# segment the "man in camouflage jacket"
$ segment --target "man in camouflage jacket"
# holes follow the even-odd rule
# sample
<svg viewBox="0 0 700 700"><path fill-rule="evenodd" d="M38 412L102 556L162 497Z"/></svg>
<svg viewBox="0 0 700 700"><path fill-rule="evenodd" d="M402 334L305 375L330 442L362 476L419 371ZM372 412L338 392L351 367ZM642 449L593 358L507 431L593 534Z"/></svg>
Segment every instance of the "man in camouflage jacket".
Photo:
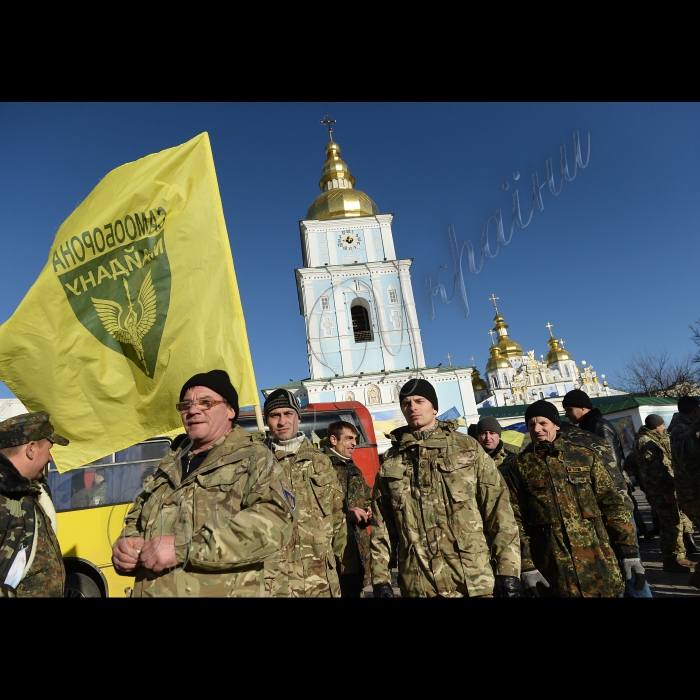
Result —
<svg viewBox="0 0 700 700"><path fill-rule="evenodd" d="M16 416L0 423L0 597L64 597L65 572L59 544L56 535L57 526L55 510L47 490L39 480L51 457L50 450L52 444L68 445L68 440L56 434L49 420L49 414L43 411Z"/></svg>
<svg viewBox="0 0 700 700"><path fill-rule="evenodd" d="M457 431L457 421L437 421L437 394L430 383L421 379L409 381L400 392L401 409L409 425L391 432L392 445L385 454L373 491L373 520L371 542L373 584L376 597L392 597L390 569L398 561L400 594L406 597L491 597L494 592L494 569L496 574L497 592L504 597L520 597L520 550L517 527L511 507L508 489L493 462L474 439Z"/></svg>
<svg viewBox="0 0 700 700"><path fill-rule="evenodd" d="M278 389L268 396L264 405L264 416L269 429L267 445L282 468L294 491L298 515L286 553L289 579L289 595L293 597L341 597L339 575L342 571L347 538L343 508L343 493L335 471L328 457L314 447L305 435L298 430L300 419L300 407L295 395L284 389Z"/></svg>
<svg viewBox="0 0 700 700"><path fill-rule="evenodd" d="M533 441L524 451L510 459L507 464L507 480L511 489L512 505L519 526L522 551L523 584L527 595L559 597L617 597L625 590L620 568L624 569L624 578L633 581L638 590L642 590L646 582L631 518L600 454L587 443L578 439L573 431L563 434L559 432L561 423L555 405L542 400L530 405L524 415Z"/></svg>
<svg viewBox="0 0 700 700"><path fill-rule="evenodd" d="M490 456L497 468L503 473L502 466L506 460L516 453L507 448L501 438L502 429L497 419L490 417L484 417L476 424L476 433L478 441L486 453Z"/></svg>
<svg viewBox="0 0 700 700"><path fill-rule="evenodd" d="M291 488L267 449L234 422L238 412L238 397L225 371L214 370L192 377L182 388L178 405L187 434L176 440L171 451L159 464L156 472L145 480L143 490L126 516L123 530L113 549L113 563L118 573L135 575L134 597L264 597L284 594L287 584L284 552L292 534L296 510Z"/></svg>
<svg viewBox="0 0 700 700"><path fill-rule="evenodd" d="M683 539L683 525L675 493L676 486L672 464L671 446L669 437L665 432L663 417L651 413L646 418L635 439L633 448L638 468L645 486L647 498L656 511L659 520L660 540L660 548L663 559L663 571L674 573L690 573L691 562L687 559Z"/></svg>
<svg viewBox="0 0 700 700"><path fill-rule="evenodd" d="M371 491L360 469L354 464L352 457L359 432L353 424L345 421L337 421L328 425L327 434L329 445L325 451L335 469L344 495L343 510L346 516L348 539L343 562L343 574L339 577L342 597L361 597L363 589L370 583L370 537L367 529L371 522L372 515L371 504Z"/></svg>

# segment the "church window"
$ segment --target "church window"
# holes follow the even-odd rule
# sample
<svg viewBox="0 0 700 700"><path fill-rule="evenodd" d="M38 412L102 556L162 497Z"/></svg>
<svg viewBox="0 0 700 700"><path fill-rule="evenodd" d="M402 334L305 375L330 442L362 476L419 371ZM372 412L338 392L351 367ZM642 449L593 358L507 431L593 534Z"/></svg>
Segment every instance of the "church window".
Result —
<svg viewBox="0 0 700 700"><path fill-rule="evenodd" d="M570 376L570 374L569 369L567 365L564 365L564 369L565 375L568 379Z"/></svg>
<svg viewBox="0 0 700 700"><path fill-rule="evenodd" d="M327 295L323 295L320 297L321 311L325 311L330 309L329 297Z"/></svg>
<svg viewBox="0 0 700 700"><path fill-rule="evenodd" d="M345 397L345 401L354 401L355 399L354 393L352 392L347 392Z"/></svg>
<svg viewBox="0 0 700 700"><path fill-rule="evenodd" d="M388 291L389 303L393 304L397 304L398 302L398 296L397 291L393 286L388 288Z"/></svg>
<svg viewBox="0 0 700 700"><path fill-rule="evenodd" d="M493 380L494 388L499 388L498 379L497 375L493 375L492 380Z"/></svg>
<svg viewBox="0 0 700 700"><path fill-rule="evenodd" d="M357 299L352 302L351 313L354 339L356 343L370 342L374 340L368 309L364 305L362 302L367 303L365 300Z"/></svg>

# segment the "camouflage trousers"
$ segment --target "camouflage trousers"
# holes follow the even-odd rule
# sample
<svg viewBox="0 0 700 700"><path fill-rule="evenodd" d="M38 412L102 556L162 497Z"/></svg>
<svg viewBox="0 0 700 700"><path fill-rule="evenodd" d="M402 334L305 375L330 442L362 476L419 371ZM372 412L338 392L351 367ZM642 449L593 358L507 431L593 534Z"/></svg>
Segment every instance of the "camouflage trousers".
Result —
<svg viewBox="0 0 700 700"><path fill-rule="evenodd" d="M681 515L678 504L668 504L661 493L648 488L646 496L650 504L656 512L659 521L660 541L660 550L664 560L674 559L679 560L686 558L685 547L683 541L683 525L681 519Z"/></svg>
<svg viewBox="0 0 700 700"><path fill-rule="evenodd" d="M694 501L692 502L679 502L679 508L684 517L697 527L700 531L700 503ZM696 572L700 572L700 562L697 562L695 569ZM693 531L692 524L689 530L684 529L684 532L689 532L692 534Z"/></svg>

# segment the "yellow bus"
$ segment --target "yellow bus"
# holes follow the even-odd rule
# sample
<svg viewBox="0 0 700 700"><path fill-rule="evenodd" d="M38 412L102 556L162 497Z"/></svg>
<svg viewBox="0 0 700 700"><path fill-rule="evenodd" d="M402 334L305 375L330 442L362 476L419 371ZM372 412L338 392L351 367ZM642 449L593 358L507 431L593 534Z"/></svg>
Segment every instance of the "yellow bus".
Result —
<svg viewBox="0 0 700 700"><path fill-rule="evenodd" d="M62 474L50 463L48 471L48 482L57 515L58 535L66 571L65 597L125 597L125 590L133 585L134 578L117 575L111 563L112 547L122 529L123 519L135 498L142 490L143 480L154 472L159 460L168 453L171 442L170 438L163 436L146 441L115 453L88 465Z"/></svg>

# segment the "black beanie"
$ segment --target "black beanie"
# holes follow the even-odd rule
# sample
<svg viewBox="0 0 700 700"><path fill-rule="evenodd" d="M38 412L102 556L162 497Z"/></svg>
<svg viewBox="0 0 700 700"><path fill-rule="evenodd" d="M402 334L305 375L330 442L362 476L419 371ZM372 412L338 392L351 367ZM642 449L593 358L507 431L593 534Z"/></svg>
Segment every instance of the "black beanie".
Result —
<svg viewBox="0 0 700 700"><path fill-rule="evenodd" d="M399 395L399 402L402 402L405 397L412 396L420 396L428 400L432 405L435 410L438 410L438 401L435 389L431 383L424 379L410 379L402 388Z"/></svg>
<svg viewBox="0 0 700 700"><path fill-rule="evenodd" d="M575 407L593 409L592 403L588 394L580 389L576 389L568 392L564 397L562 403L562 408L571 407Z"/></svg>
<svg viewBox="0 0 700 700"><path fill-rule="evenodd" d="M217 369L208 372L197 374L190 378L182 387L179 400L182 401L187 390L193 387L200 386L209 388L221 395L236 412L236 416L232 422L235 422L239 412L239 403L237 391L233 386L226 371Z"/></svg>
<svg viewBox="0 0 700 700"><path fill-rule="evenodd" d="M542 400L538 400L528 407L525 413L525 420L526 425L532 417L544 417L548 419L556 425L561 427L561 421L556 406L548 401Z"/></svg>
<svg viewBox="0 0 700 700"><path fill-rule="evenodd" d="M656 414L649 414L645 419L645 426L650 429L654 429L660 426L665 424L664 420L660 415Z"/></svg>
<svg viewBox="0 0 700 700"><path fill-rule="evenodd" d="M480 434L484 432L489 431L496 433L501 437L502 429L499 423L496 418L492 417L483 417L477 424L477 434Z"/></svg>
<svg viewBox="0 0 700 700"><path fill-rule="evenodd" d="M265 401L263 410L265 419L271 411L282 408L291 408L295 410L300 418L300 405L296 396L289 390L280 388L272 392Z"/></svg>

